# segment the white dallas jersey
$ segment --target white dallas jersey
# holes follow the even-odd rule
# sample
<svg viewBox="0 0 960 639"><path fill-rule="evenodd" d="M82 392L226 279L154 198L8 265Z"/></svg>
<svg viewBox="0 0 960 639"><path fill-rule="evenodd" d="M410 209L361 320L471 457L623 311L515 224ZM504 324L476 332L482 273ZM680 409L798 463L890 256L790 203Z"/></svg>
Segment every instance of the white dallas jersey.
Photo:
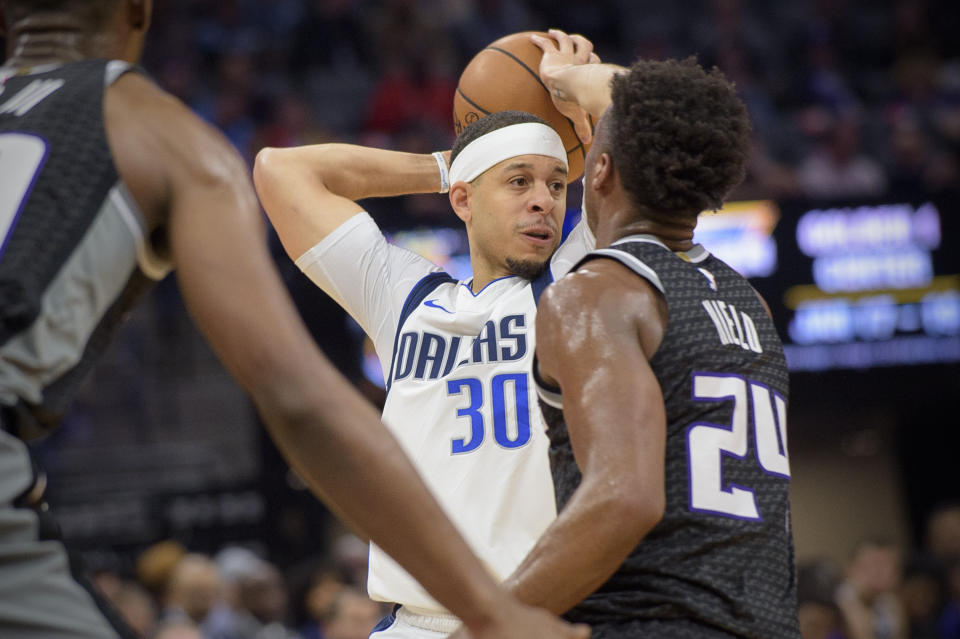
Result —
<svg viewBox="0 0 960 639"><path fill-rule="evenodd" d="M351 314L373 340L388 389L383 419L460 532L496 578L502 580L513 572L557 514L548 458L548 443L530 372L534 350L536 301L543 289L593 248L594 241L585 223L579 224L552 258L549 271L533 282L514 276L497 279L475 294L467 282L457 282L422 256L389 244L368 214L360 212L296 260L301 270ZM412 577L376 545L371 545L368 584L370 598L401 604L419 615L446 612Z"/></svg>

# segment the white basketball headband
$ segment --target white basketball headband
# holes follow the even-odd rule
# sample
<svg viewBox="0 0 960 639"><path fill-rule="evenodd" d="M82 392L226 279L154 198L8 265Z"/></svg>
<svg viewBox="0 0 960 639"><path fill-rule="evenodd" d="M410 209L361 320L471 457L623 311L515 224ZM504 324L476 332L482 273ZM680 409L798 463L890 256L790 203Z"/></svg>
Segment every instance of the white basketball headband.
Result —
<svg viewBox="0 0 960 639"><path fill-rule="evenodd" d="M470 182L495 165L507 159L528 154L542 155L555 158L568 168L567 155L559 134L547 125L534 122L529 122L506 126L483 135L467 144L452 162L449 173L450 184L460 181Z"/></svg>

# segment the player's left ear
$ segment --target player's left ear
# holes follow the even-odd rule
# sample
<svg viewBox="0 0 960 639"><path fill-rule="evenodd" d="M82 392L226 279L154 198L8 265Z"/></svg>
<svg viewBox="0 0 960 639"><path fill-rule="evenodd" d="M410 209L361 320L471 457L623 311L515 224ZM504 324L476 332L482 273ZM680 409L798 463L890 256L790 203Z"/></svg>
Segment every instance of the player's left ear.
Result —
<svg viewBox="0 0 960 639"><path fill-rule="evenodd" d="M471 192L472 188L470 184L461 181L455 183L450 187L449 194L449 199L454 212L465 224L469 224L472 218L471 197Z"/></svg>
<svg viewBox="0 0 960 639"><path fill-rule="evenodd" d="M128 6L128 14L131 27L138 31L146 31L149 26L150 16L152 9L152 0L127 0Z"/></svg>
<svg viewBox="0 0 960 639"><path fill-rule="evenodd" d="M615 178L615 171L613 166L612 159L608 153L601 153L591 168L591 173L588 177L588 182L589 187L595 190L600 191L604 190L610 186Z"/></svg>

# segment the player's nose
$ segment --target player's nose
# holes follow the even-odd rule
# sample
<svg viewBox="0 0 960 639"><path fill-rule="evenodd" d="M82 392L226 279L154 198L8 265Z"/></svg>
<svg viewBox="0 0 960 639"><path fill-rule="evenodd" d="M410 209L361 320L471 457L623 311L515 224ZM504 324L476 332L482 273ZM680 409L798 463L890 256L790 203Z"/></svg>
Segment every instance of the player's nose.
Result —
<svg viewBox="0 0 960 639"><path fill-rule="evenodd" d="M535 187L531 190L528 202L528 207L531 211L539 213L549 213L555 205L555 201L550 190L549 185L545 182L535 182Z"/></svg>

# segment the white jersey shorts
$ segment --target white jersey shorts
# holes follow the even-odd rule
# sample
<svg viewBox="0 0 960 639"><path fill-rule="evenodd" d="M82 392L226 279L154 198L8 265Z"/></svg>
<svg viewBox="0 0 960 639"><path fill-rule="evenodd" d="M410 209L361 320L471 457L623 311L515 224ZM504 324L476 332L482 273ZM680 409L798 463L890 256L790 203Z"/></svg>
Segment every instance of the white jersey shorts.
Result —
<svg viewBox="0 0 960 639"><path fill-rule="evenodd" d="M402 606L398 606L393 612L382 620L371 633L370 639L442 639L448 636L460 627L459 619L451 615L420 615L412 613Z"/></svg>

